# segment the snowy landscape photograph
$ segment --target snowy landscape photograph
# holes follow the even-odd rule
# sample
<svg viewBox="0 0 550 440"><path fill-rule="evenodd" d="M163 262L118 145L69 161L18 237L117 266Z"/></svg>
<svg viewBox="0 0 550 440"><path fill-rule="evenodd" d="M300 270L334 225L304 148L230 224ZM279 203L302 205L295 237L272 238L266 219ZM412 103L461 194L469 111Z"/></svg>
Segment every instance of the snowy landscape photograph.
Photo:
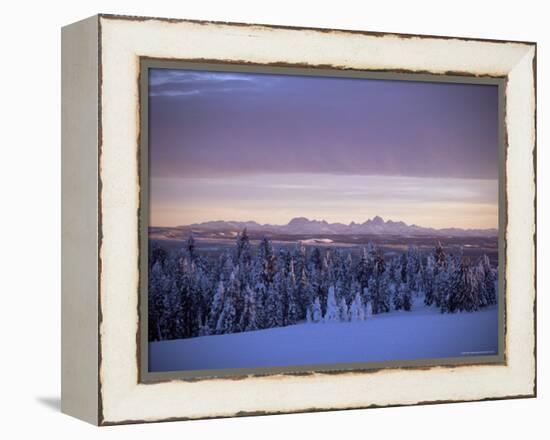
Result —
<svg viewBox="0 0 550 440"><path fill-rule="evenodd" d="M499 355L501 333L499 301L499 91L497 85L328 76L163 68L148 69L148 187L147 324L149 372L274 368L354 365L453 359L471 359Z"/></svg>

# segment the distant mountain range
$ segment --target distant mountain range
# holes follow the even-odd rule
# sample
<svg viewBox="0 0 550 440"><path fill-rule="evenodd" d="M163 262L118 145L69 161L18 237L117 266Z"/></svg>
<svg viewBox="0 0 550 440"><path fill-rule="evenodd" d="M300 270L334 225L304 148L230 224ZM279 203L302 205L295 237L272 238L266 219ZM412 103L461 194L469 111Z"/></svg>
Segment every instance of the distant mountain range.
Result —
<svg viewBox="0 0 550 440"><path fill-rule="evenodd" d="M336 223L329 223L324 220L310 220L304 217L293 218L287 225L280 225L260 224L254 221L239 222L235 221L212 221L177 227L199 232L212 232L216 231L233 232L240 232L245 228L251 232L259 232L298 235L331 235L335 234L346 235L357 234L380 235L421 236L429 235L433 236L482 237L499 235L497 229L470 229L450 228L438 229L418 226L413 224L409 225L401 221L384 220L379 215L362 223L351 222L350 224Z"/></svg>

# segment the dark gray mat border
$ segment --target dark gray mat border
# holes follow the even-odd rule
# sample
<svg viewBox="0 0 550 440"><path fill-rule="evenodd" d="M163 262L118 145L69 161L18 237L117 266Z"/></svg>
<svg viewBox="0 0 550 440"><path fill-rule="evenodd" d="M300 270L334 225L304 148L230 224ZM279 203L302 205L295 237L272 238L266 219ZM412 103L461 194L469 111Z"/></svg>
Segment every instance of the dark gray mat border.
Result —
<svg viewBox="0 0 550 440"><path fill-rule="evenodd" d="M292 376L313 374L372 373L388 368L409 369L425 369L433 367L446 367L506 364L505 347L505 234L507 222L507 202L505 192L505 169L506 159L505 154L506 136L504 115L506 77L419 73L400 71L377 71L294 65L281 63L266 65L235 61L205 60L177 60L140 57L140 73L138 78L140 126L138 159L139 163L140 197L139 219L140 277L138 313L139 313L138 348L139 383L153 383L176 380L193 381L212 379L240 379L252 376L257 377L283 374ZM270 74L373 79L382 80L433 82L496 85L499 89L499 304L499 339L498 343L499 351L498 355L374 362L362 362L274 367L158 372L148 372L148 334L147 330L148 318L147 295L148 273L149 182L148 169L148 72L150 68L160 68L228 72L264 73Z"/></svg>

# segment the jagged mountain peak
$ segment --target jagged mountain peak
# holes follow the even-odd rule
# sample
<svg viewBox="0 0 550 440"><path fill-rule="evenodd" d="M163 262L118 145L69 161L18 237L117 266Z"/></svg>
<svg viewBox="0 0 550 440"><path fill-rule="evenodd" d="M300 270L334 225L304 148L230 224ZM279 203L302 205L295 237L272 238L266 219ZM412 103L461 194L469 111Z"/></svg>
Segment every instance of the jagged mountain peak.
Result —
<svg viewBox="0 0 550 440"><path fill-rule="evenodd" d="M309 223L310 221L308 218L304 217L294 217L296 218L292 218L288 223L288 226L299 225L301 225Z"/></svg>
<svg viewBox="0 0 550 440"><path fill-rule="evenodd" d="M238 232L246 227L248 231L280 233L302 235L308 235L321 234L325 235L336 234L358 234L375 235L379 234L408 236L415 235L465 236L495 236L499 232L495 229L468 229L452 228L438 229L419 226L415 224L409 225L402 221L386 220L377 215L361 224L353 221L348 224L338 223L330 223L325 220L309 219L303 216L293 218L285 225L274 225L268 224L262 225L254 221L212 221L190 225L194 228L210 230L227 230Z"/></svg>

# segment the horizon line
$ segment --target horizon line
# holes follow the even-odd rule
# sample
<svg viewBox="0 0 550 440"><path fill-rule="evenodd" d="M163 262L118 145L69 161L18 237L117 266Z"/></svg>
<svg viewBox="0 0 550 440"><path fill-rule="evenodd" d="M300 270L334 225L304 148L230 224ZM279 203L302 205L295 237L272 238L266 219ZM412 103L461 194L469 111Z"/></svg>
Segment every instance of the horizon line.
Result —
<svg viewBox="0 0 550 440"><path fill-rule="evenodd" d="M198 226L208 223L254 223L261 227L276 226L288 226L293 220L302 219L306 220L309 222L325 223L329 225L342 225L346 226L357 225L363 225L369 221L373 221L377 218L381 219L386 224L390 222L395 223L402 223L408 227L417 227L425 229L432 229L437 231L451 229L456 229L464 231L481 230L485 231L494 230L498 231L498 225L493 227L475 227L467 228L456 226L449 226L440 228L431 226L427 226L410 223L400 220L395 220L388 218L386 221L382 216L376 215L361 222L357 222L353 220L348 223L336 222L330 222L323 219L321 221L314 218L311 219L305 216L292 217L288 222L280 224L274 223L260 223L254 220L249 219L247 220L225 220L219 219L213 220L209 220L187 224L167 225L148 225L149 228L154 227L174 228Z"/></svg>

